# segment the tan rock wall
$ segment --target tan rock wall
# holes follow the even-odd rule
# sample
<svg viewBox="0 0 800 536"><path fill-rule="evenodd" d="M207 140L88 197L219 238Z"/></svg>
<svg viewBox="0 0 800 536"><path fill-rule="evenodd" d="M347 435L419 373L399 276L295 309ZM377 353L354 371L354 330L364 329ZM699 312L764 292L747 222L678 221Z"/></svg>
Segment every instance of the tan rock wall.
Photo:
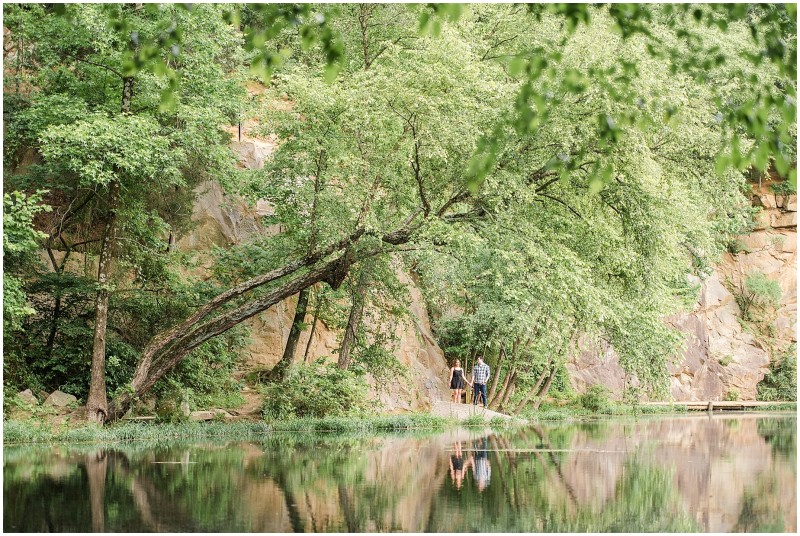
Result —
<svg viewBox="0 0 800 536"><path fill-rule="evenodd" d="M768 371L770 361L769 346L784 348L796 341L797 303L796 214L797 196L776 196L764 185L753 189L753 204L762 208L753 232L739 239L742 250L737 254L725 253L711 276L701 282L700 298L692 311L668 318L667 322L684 333L685 350L680 361L669 366L671 377L671 395L676 400L722 400L731 392L736 392L741 400L755 400L756 386ZM759 271L779 283L783 293L775 322L776 337L766 345L763 336L755 336L740 324L742 315L733 293L747 276ZM604 347L585 352L567 365L573 385L580 393L593 384L603 384L619 397L625 384L625 375L612 348Z"/></svg>

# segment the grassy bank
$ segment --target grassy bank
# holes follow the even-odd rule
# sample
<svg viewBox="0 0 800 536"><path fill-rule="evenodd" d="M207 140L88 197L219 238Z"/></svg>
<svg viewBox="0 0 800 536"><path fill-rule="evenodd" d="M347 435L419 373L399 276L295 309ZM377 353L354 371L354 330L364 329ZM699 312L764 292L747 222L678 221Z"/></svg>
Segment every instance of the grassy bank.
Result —
<svg viewBox="0 0 800 536"><path fill-rule="evenodd" d="M478 426L499 429L525 425L525 421L496 418L486 422L481 415L474 415L460 422L454 419L422 413L413 414L354 417L301 418L276 421L223 421L168 423L122 421L105 427L84 423L55 424L43 419L12 420L3 422L3 444L80 443L97 443L127 441L151 441L174 439L201 439L205 438L258 439L275 432L365 434L401 433L415 431L439 431L458 426ZM544 422L590 420L612 416L676 415L689 413L684 406L630 406L613 404L596 411L573 405L565 406L544 405L537 411L524 412L520 417L531 423ZM796 411L797 405L793 402L755 408L751 411Z"/></svg>
<svg viewBox="0 0 800 536"><path fill-rule="evenodd" d="M313 432L368 433L403 432L416 429L441 430L456 423L447 419L426 414L409 414L405 415L381 416L361 418L346 418L340 417L295 419L272 422L259 421L164 423L120 422L104 427L88 424L53 425L41 420L7 421L3 423L3 442L7 444L18 443L85 442L103 442L168 439L197 439L217 437L224 438L249 439L256 438L275 432Z"/></svg>
<svg viewBox="0 0 800 536"><path fill-rule="evenodd" d="M598 410L590 410L577 405L555 406L544 405L537 411L523 412L520 416L531 422L566 421L573 420L580 420L613 416L667 415L682 415L690 413L700 413L696 411L689 411L685 406L668 404L660 405L640 405L636 406L617 404L612 403ZM784 402L751 408L746 411L753 412L797 411L797 402Z"/></svg>

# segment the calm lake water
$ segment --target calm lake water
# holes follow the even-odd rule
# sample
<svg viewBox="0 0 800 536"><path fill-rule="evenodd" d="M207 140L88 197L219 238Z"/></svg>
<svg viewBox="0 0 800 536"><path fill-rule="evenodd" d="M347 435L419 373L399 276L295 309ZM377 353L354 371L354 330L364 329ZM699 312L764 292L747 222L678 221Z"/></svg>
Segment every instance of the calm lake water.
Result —
<svg viewBox="0 0 800 536"><path fill-rule="evenodd" d="M258 441L141 442L107 445L5 446L3 531L77 531L372 532L395 531L430 532L641 532L703 531L710 532L796 531L796 414L742 414L703 416L603 420L591 423L538 425L509 431L464 429L443 433L361 437L275 434Z"/></svg>

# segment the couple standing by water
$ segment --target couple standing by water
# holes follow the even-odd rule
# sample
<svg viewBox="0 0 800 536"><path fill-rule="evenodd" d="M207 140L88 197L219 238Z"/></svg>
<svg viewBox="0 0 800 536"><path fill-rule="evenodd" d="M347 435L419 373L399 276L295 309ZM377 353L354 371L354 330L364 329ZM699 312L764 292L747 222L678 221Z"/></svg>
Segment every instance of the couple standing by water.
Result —
<svg viewBox="0 0 800 536"><path fill-rule="evenodd" d="M478 356L477 361L472 370L472 380L471 382L466 379L464 372L460 365L460 360L456 360L454 365L450 370L450 388L453 392L453 402L460 403L462 390L464 389L465 383L470 385L473 390L473 405L477 405L478 402L482 397L484 408L487 408L487 383L490 376L490 369L488 365L484 363L482 358Z"/></svg>

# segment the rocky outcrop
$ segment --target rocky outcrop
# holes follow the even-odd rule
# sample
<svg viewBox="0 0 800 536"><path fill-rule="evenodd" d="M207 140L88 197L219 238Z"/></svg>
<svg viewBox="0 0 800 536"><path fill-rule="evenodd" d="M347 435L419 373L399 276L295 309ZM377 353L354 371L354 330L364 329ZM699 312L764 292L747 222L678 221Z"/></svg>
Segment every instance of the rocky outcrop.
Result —
<svg viewBox="0 0 800 536"><path fill-rule="evenodd" d="M23 403L34 406L38 406L38 400L31 390L32 389L27 389L18 393L17 392L17 396Z"/></svg>
<svg viewBox="0 0 800 536"><path fill-rule="evenodd" d="M216 419L221 419L225 420L229 419L233 416L226 411L221 409L213 409L209 410L202 410L194 411L189 414L189 421L208 421Z"/></svg>
<svg viewBox="0 0 800 536"><path fill-rule="evenodd" d="M45 406L54 406L60 408L64 408L72 404L77 403L77 399L75 396L56 390L47 397L43 404Z"/></svg>
<svg viewBox="0 0 800 536"><path fill-rule="evenodd" d="M700 287L700 297L692 311L668 318L666 322L683 332L685 349L680 360L668 366L671 377L671 394L674 400L723 400L727 395L744 400L755 400L756 386L768 371L771 349L784 349L796 341L797 303L796 222L797 195L781 196L771 192L766 183L753 189L752 203L761 208L754 231L737 241L738 253L725 253L711 276L702 281L696 280ZM760 272L779 284L783 293L774 323L775 335L766 338L741 322L742 314L734 295L748 276ZM625 375L612 348L606 346L583 353L567 365L573 385L580 393L593 384L603 384L619 397L625 384Z"/></svg>

